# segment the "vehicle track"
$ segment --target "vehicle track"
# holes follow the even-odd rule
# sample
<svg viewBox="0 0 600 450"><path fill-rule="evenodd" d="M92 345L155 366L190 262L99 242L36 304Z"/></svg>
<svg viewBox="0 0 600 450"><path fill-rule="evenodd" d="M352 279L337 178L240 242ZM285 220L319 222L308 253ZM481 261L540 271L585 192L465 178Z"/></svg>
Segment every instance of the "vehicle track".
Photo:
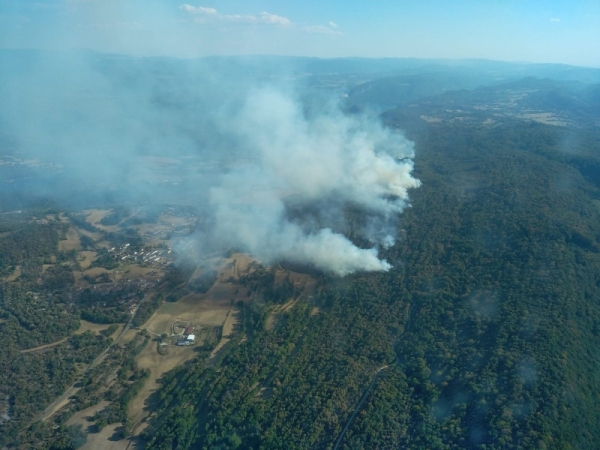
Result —
<svg viewBox="0 0 600 450"><path fill-rule="evenodd" d="M375 384L381 372L391 366L398 363L398 355L396 351L396 347L409 329L412 322L412 314L414 302L410 304L408 311L406 323L403 332L396 340L393 345L395 359L393 363L381 367L377 369L370 384L353 412L347 421L345 426L337 440L333 450L338 450L338 448L341 443L346 432L350 426L366 400Z"/></svg>
<svg viewBox="0 0 600 450"><path fill-rule="evenodd" d="M64 393L49 405L35 421L44 421L51 417L59 410L58 405L65 400L71 397L77 389L77 385L81 379L81 376L77 381L70 386ZM90 364L85 371L84 375L99 364L104 358L108 352L127 332L131 327L135 315L139 306L133 311L130 319L114 341L97 356Z"/></svg>

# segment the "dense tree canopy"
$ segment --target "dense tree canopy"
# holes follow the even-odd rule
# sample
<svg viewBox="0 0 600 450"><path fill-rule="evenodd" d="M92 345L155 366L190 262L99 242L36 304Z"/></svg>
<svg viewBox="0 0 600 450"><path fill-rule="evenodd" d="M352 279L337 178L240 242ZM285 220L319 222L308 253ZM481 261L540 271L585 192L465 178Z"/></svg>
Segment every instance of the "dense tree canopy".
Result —
<svg viewBox="0 0 600 450"><path fill-rule="evenodd" d="M417 143L416 173L424 185L413 194L412 206L401 218L400 242L383 255L396 266L386 274L357 275L344 280L322 280L318 296L299 302L272 331L264 328L265 307L246 307L246 328L253 337L228 350L218 370L201 362L165 375L155 425L147 430L148 448L332 448L364 392L368 397L343 436L339 448L489 449L494 448L599 448L600 362L596 356L600 338L600 221L598 189L588 168L598 162L598 134L591 130L578 131L522 122L511 122L493 127L455 124L413 125L398 115L394 119ZM377 370L389 364L376 378L372 389L367 392ZM566 138L578 145L565 149Z"/></svg>

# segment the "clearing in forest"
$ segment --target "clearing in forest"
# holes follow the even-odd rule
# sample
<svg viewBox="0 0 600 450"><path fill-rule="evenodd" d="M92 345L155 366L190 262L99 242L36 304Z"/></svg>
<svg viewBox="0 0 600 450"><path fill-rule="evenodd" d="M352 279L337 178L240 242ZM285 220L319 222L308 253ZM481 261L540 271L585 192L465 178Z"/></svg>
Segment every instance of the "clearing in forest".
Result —
<svg viewBox="0 0 600 450"><path fill-rule="evenodd" d="M233 306L239 300L247 300L246 290L229 279L238 279L240 273L245 273L253 259L246 254L235 254L228 258L215 258L210 264L218 273L217 280L206 294L188 294L175 303L164 302L142 327L155 335L167 334L171 335L174 323L178 322L194 324L194 331L198 336L204 330L222 327L222 338L213 352L213 355L229 341L239 319L239 311ZM165 373L193 358L198 355L193 346L185 346L167 345L164 354L158 354L158 342L152 339L136 359L138 366L150 370L150 376L139 393L132 401L129 408L129 416L134 426L134 433L138 434L143 430L148 414L148 399L159 387L157 380Z"/></svg>
<svg viewBox="0 0 600 450"><path fill-rule="evenodd" d="M66 234L66 240L59 241L59 251L81 250L82 248L79 235L77 231L74 227L70 226Z"/></svg>
<svg viewBox="0 0 600 450"><path fill-rule="evenodd" d="M103 231L110 232L116 232L120 230L120 226L116 225L105 226L100 223L101 220L109 215L114 211L110 210L106 210L95 209L91 210L83 211L87 214L86 218L86 222Z"/></svg>
<svg viewBox="0 0 600 450"><path fill-rule="evenodd" d="M97 252L93 251L80 251L79 253L78 260L79 266L80 266L82 270L84 270L88 269L93 262L96 261L97 257Z"/></svg>

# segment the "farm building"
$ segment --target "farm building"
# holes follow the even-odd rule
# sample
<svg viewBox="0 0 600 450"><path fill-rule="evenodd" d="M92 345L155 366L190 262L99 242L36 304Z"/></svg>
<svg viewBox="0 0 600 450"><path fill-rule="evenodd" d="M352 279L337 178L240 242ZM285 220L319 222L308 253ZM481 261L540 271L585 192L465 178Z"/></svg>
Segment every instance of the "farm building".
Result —
<svg viewBox="0 0 600 450"><path fill-rule="evenodd" d="M193 325L189 325L185 330L184 335L189 336L187 335L192 335L194 331L194 329Z"/></svg>
<svg viewBox="0 0 600 450"><path fill-rule="evenodd" d="M189 334L185 339L181 339L177 341L177 345L180 346L185 346L194 344L195 340L195 335L191 334Z"/></svg>

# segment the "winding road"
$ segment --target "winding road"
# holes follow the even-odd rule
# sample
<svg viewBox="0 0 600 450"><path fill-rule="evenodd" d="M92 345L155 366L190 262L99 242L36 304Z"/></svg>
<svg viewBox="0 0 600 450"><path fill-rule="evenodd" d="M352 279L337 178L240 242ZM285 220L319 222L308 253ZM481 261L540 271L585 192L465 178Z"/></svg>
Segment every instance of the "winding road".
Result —
<svg viewBox="0 0 600 450"><path fill-rule="evenodd" d="M346 432L350 426L366 400L375 384L380 373L398 362L398 355L396 351L396 347L402 338L404 337L410 326L412 321L412 313L414 302L410 304L407 315L407 320L403 332L396 340L393 345L395 356L395 361L391 364L385 365L377 369L374 374L372 381L363 395L360 401L347 421L345 426L337 440L335 445L334 450L338 450L338 448L341 443Z"/></svg>

